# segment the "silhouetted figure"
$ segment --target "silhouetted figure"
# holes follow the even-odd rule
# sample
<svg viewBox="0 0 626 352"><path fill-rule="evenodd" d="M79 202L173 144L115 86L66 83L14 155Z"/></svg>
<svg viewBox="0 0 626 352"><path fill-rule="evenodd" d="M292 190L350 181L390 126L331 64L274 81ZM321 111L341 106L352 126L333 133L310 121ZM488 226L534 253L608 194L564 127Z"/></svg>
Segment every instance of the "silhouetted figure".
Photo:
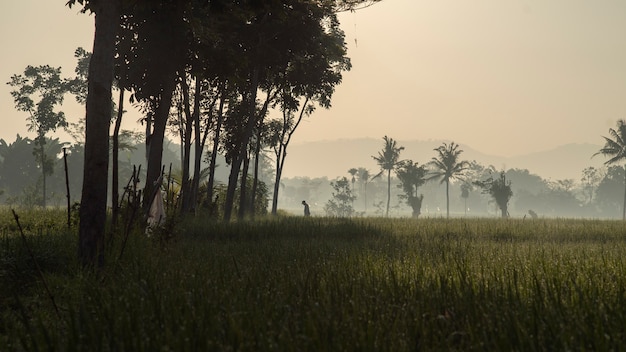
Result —
<svg viewBox="0 0 626 352"><path fill-rule="evenodd" d="M302 204L304 207L304 216L310 216L310 210L309 206L304 199L302 202Z"/></svg>

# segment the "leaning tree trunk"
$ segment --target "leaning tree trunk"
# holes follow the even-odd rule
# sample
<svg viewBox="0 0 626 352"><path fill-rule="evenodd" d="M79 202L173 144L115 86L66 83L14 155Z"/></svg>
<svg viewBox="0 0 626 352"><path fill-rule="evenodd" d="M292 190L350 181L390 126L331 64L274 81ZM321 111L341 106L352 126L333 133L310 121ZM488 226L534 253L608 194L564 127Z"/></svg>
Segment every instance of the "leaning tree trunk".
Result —
<svg viewBox="0 0 626 352"><path fill-rule="evenodd" d="M162 167L162 161L164 138L174 88L175 84L173 78L165 87L162 93L158 108L155 114L152 135L151 133L148 155L148 163L146 175L146 181L144 195L144 212L149 209L151 200L150 198L153 192L154 188L161 186L153 184L161 177Z"/></svg>
<svg viewBox="0 0 626 352"><path fill-rule="evenodd" d="M201 141L200 111L201 87L200 78L196 76L195 89L194 108L192 116L194 125L194 169L192 183L190 192L191 194L189 199L191 206L190 210L195 211L198 201L199 182L201 171L201 160L203 152L203 147L204 141Z"/></svg>
<svg viewBox="0 0 626 352"><path fill-rule="evenodd" d="M183 97L183 106L184 112L181 116L181 123L183 123L184 127L181 131L183 144L182 173L182 180L181 187L182 201L181 212L186 213L190 209L191 203L191 194L190 165L191 160L190 156L191 148L191 135L193 132L192 115L190 107L190 103L189 86L187 85L186 78L183 76L181 80L181 84ZM184 124L182 120L184 115Z"/></svg>
<svg viewBox="0 0 626 352"><path fill-rule="evenodd" d="M89 66L88 93L86 103L85 157L83 176L83 185L81 198L79 236L79 258L83 266L96 266L100 269L104 263L104 237L106 220L109 130L111 109L111 90L113 75L113 67L116 32L119 27L121 0L99 1L92 9L95 14L95 31L93 51Z"/></svg>
<svg viewBox="0 0 626 352"><path fill-rule="evenodd" d="M213 141L213 145L210 159L209 168L209 178L207 184L207 200L210 205L213 201L213 190L215 174L216 164L216 159L218 151L220 137L220 133L223 120L223 114L225 99L224 95L225 93L226 85L223 81L220 85L220 101L217 113L217 118L214 135Z"/></svg>
<svg viewBox="0 0 626 352"><path fill-rule="evenodd" d="M281 141L280 143L276 161L276 169L274 185L273 194L272 205L272 209L271 211L272 215L277 215L277 207L280 185L280 181L282 176L282 172L285 158L286 156L286 151L283 149L284 147Z"/></svg>

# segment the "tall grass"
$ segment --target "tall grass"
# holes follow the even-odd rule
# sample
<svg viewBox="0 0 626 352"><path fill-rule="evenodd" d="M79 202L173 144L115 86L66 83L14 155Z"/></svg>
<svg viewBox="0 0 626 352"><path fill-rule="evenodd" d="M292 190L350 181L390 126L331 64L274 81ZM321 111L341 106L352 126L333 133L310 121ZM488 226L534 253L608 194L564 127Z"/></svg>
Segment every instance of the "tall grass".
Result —
<svg viewBox="0 0 626 352"><path fill-rule="evenodd" d="M105 271L97 276L81 270L75 263L65 268L50 265L46 273L62 312L58 318L36 278L29 279L27 288L10 292L0 311L0 350L118 351L277 350L392 350L620 350L626 341L626 258L626 230L621 222L558 219L538 221L469 219L343 219L285 217L227 224L192 218L179 223L168 243L134 233L120 262L116 263L112 254ZM60 231L47 234L58 261L76 260L65 248L74 248L75 238ZM2 234L2 254L20 251L10 234ZM2 263L0 285L13 281L14 269Z"/></svg>

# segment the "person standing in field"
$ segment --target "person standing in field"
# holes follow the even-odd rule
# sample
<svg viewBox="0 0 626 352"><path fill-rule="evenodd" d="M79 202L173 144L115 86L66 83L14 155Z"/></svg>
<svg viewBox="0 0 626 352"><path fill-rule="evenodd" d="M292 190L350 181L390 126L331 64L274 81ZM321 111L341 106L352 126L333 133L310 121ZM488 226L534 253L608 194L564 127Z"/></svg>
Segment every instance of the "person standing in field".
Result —
<svg viewBox="0 0 626 352"><path fill-rule="evenodd" d="M310 216L310 210L309 206L304 199L302 202L302 204L304 207L304 216Z"/></svg>

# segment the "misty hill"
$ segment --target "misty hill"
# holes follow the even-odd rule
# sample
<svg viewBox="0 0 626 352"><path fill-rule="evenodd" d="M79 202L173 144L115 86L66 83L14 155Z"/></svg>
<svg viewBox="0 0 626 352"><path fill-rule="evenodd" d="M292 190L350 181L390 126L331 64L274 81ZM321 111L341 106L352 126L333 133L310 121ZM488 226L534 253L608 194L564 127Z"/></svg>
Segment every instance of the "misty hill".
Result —
<svg viewBox="0 0 626 352"><path fill-rule="evenodd" d="M365 167L373 174L377 173L379 169L372 156L377 154L383 147L383 139L361 138L359 139L344 139L308 142L290 145L283 175L285 177L294 177L298 176L319 177L327 176L332 179L339 176L348 176L347 170L351 168ZM580 179L582 170L588 166L601 167L606 159L601 156L591 158L593 154L599 150L602 146L591 144L567 144L549 150L511 157L505 157L486 154L461 143L462 155L463 160L474 160L486 166L492 165L499 169L507 169L514 168L525 169L546 179L558 180L563 179L574 179L577 183ZM408 141L398 140L398 145L406 147L401 154L401 159L411 159L422 164L431 160L435 155L433 149L441 145L445 141L439 140L420 141L416 140Z"/></svg>

